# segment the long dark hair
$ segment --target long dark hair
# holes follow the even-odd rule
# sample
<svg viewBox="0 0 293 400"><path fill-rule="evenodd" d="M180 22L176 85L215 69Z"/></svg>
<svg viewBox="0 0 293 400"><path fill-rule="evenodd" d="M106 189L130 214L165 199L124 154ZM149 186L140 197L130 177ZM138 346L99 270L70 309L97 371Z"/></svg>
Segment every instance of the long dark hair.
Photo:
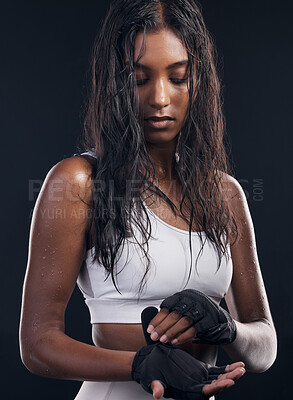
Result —
<svg viewBox="0 0 293 400"><path fill-rule="evenodd" d="M114 0L111 5L94 43L91 59L90 89L84 124L84 133L78 149L82 151L93 149L97 157L92 176L92 192L93 222L95 226L95 252L94 259L103 264L118 290L115 280L115 263L119 257L119 250L128 236L134 237L136 242L143 251L146 259L146 268L138 292L142 290L150 265L148 254L148 241L151 236L151 225L141 194L152 193L158 195L170 206L174 214L180 213L189 224L189 245L192 252L191 233L194 223L202 228L206 235L217 248L219 259L218 268L233 233L238 235L236 220L222 195L222 181L226 173L231 174L227 153L223 142L224 134L224 119L222 111L221 88L215 64L216 53L211 36L207 30L201 14L200 6L193 0ZM171 28L179 37L187 50L189 62L189 102L186 122L182 128L177 145L178 160L176 169L182 185L182 196L179 211L172 202L153 182L150 171L155 169L146 147L143 131L139 117L139 110L135 94L136 83L133 65L133 52L135 38L138 32L155 32L167 27ZM183 216L182 205L187 201L190 207L190 217ZM136 236L137 228L141 235L140 240ZM129 63L129 69L125 64L125 56ZM196 78L194 83L194 70Z"/></svg>

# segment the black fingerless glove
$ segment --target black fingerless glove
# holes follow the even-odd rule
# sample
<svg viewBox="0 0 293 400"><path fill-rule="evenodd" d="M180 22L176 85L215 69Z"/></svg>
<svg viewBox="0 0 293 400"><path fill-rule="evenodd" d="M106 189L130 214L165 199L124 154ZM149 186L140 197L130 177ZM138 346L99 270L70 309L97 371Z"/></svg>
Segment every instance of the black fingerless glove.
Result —
<svg viewBox="0 0 293 400"><path fill-rule="evenodd" d="M203 388L206 384L210 383L225 371L226 366L220 367L212 367L196 359L176 346L157 342L157 343L142 347L136 354L132 366L132 379L139 383L147 392L152 393L150 386L154 380L160 380L165 389L164 394L164 398L171 398L181 400L200 400L204 399L203 392ZM142 312L143 327L144 333L148 343L153 343L146 331L148 324L158 311L153 307L149 307ZM152 315L145 318L149 311Z"/></svg>
<svg viewBox="0 0 293 400"><path fill-rule="evenodd" d="M194 323L196 330L196 338L195 343L222 344L228 344L233 342L236 337L236 325L230 314L228 312L218 305L206 295L196 290L190 289L186 289L167 298L161 303L160 308L167 307L170 312L176 310L183 316L191 318Z"/></svg>

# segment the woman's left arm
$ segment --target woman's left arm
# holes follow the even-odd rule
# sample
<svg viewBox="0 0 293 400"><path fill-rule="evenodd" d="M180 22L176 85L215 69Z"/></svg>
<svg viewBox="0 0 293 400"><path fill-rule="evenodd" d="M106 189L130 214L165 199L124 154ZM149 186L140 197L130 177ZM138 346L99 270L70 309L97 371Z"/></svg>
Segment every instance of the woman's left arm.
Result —
<svg viewBox="0 0 293 400"><path fill-rule="evenodd" d="M239 236L235 244L231 243L231 253L233 264L233 276L231 284L225 298L230 314L236 323L237 331L237 336L234 342L228 345L221 346L233 361L237 360L241 360L245 363L247 371L256 372L262 372L268 369L272 365L276 358L277 348L277 339L259 263L258 259L254 229L252 220L244 191L238 181L230 176L227 176L227 195L226 199L230 202L230 206L238 221Z"/></svg>

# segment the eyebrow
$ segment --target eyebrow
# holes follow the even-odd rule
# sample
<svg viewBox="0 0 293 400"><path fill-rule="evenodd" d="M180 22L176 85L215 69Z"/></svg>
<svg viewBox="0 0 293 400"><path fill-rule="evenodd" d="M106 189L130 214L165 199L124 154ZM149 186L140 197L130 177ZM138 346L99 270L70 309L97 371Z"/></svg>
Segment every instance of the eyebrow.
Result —
<svg viewBox="0 0 293 400"><path fill-rule="evenodd" d="M179 66L185 65L189 63L189 60L183 60L171 64L166 67L167 70L169 70ZM150 67L145 65L138 62L135 62L133 63L134 67L143 68L148 70L152 69ZM128 65L128 62L127 63Z"/></svg>

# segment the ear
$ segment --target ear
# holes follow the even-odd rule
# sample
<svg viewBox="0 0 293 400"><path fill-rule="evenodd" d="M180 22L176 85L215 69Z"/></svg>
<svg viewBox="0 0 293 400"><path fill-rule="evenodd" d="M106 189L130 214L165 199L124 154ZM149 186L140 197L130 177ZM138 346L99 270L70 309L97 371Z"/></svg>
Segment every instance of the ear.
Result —
<svg viewBox="0 0 293 400"><path fill-rule="evenodd" d="M151 320L157 315L158 311L158 309L154 307L148 307L144 309L141 314L141 318L143 331L145 338L147 344L149 345L154 344L153 340L150 338L150 334L147 332L147 328Z"/></svg>

